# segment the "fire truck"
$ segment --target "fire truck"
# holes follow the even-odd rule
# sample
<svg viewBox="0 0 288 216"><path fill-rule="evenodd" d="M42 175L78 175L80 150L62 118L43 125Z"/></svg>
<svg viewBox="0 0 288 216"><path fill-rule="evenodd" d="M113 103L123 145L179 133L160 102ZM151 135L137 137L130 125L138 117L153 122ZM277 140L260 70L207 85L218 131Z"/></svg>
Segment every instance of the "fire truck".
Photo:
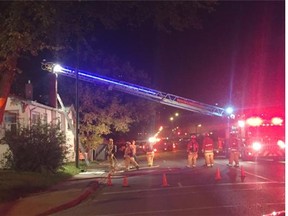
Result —
<svg viewBox="0 0 288 216"><path fill-rule="evenodd" d="M234 123L231 128L232 128L231 133L235 133L240 141L240 145L241 153L242 160L256 160L260 158L265 158L269 159L278 160L285 159L285 130L284 119L282 115L269 115L261 113L257 115L255 114L244 114L237 118L236 118Z"/></svg>

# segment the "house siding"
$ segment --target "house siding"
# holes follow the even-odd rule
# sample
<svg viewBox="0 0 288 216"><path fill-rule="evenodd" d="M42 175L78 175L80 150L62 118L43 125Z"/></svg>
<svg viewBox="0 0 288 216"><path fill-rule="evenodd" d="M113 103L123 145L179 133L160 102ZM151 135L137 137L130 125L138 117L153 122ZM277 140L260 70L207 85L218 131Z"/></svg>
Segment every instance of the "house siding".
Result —
<svg viewBox="0 0 288 216"><path fill-rule="evenodd" d="M39 118L43 121L49 123L56 123L54 124L60 123L60 127L66 136L66 142L65 144L68 149L68 153L66 156L68 161L75 161L74 142L74 138L73 131L68 128L68 122L62 110L56 109L52 107L47 106L34 101L26 100L21 99L16 97L9 97L6 104L4 117L1 125L0 126L0 139L4 137L6 129L10 129L15 125L19 124L22 126L28 127L32 124L36 122ZM0 152L0 160L2 157L6 150L6 148L2 146L4 144L0 144L1 145ZM72 120L72 112L69 112L69 116Z"/></svg>

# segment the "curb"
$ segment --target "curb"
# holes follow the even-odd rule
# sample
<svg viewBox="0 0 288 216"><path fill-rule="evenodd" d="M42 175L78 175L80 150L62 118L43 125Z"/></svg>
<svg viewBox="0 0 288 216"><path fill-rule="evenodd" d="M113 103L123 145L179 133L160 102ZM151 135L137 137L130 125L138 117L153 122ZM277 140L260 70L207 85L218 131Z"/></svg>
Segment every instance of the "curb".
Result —
<svg viewBox="0 0 288 216"><path fill-rule="evenodd" d="M99 184L98 181L92 181L94 182L90 182L86 189L76 198L70 201L56 207L54 207L40 214L37 215L40 216L45 216L50 215L57 212L62 211L75 206L82 202L84 200L92 194L97 189Z"/></svg>

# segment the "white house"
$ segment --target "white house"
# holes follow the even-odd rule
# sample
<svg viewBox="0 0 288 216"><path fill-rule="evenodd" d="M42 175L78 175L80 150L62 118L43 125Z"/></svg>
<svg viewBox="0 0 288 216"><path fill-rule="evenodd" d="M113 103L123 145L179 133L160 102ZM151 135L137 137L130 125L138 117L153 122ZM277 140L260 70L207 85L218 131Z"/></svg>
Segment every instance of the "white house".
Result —
<svg viewBox="0 0 288 216"><path fill-rule="evenodd" d="M35 123L40 119L45 122L50 123L60 123L61 129L66 136L66 144L68 148L67 161L75 161L74 141L74 137L72 129L68 126L68 121L65 117L65 113L62 109L58 109L45 105L39 103L31 100L18 98L19 97L10 96L7 101L3 120L0 126L0 139L4 136L7 129L11 129L16 128L18 124L24 126L28 126ZM70 119L74 119L75 113L73 105L65 110L68 115ZM0 160L3 159L3 153L7 150L7 145L3 144L0 144Z"/></svg>

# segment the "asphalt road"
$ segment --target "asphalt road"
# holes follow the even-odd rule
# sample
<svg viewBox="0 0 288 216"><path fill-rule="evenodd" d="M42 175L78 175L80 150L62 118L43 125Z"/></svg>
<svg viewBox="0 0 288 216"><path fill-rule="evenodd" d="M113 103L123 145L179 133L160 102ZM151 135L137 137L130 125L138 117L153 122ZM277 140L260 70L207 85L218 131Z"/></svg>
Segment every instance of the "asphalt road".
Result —
<svg viewBox="0 0 288 216"><path fill-rule="evenodd" d="M226 158L216 158L214 168L207 168L203 166L204 162L203 158L199 158L197 168L186 168L186 153L182 151L173 152L157 153L155 160L155 167L151 168L146 167L146 162L144 156L139 157L141 166L140 170L132 170L128 172L117 171L111 178L112 186L108 186L106 181L102 181L101 187L87 200L74 208L55 214L64 216L69 215L101 215L106 216L135 215L140 216L151 215L156 216L163 215L168 216L173 215L222 215L257 216L285 209L285 164L283 161L277 162L266 160L261 160L256 162L250 161L240 162L240 168L231 168L226 166L227 162Z"/></svg>

